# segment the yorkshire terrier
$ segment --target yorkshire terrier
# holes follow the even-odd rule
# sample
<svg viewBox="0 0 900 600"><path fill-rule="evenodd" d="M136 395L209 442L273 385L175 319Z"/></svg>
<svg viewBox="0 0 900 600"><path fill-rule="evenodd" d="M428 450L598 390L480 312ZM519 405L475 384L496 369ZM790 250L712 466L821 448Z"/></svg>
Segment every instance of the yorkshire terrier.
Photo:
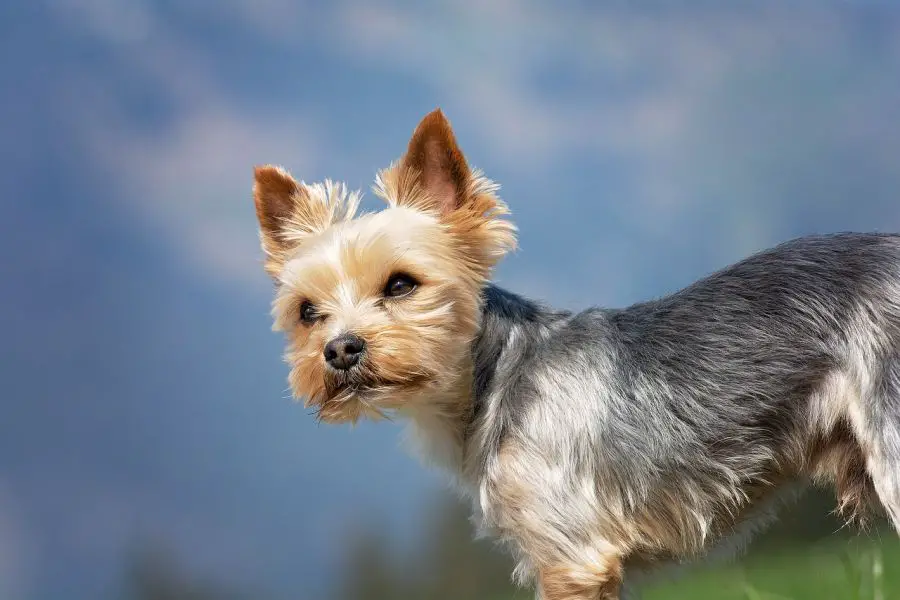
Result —
<svg viewBox="0 0 900 600"><path fill-rule="evenodd" d="M591 308L578 313L553 310L490 284L491 268L516 245L515 229L493 183L468 165L445 116L437 109L419 123L402 158L378 174L374 190L388 204L384 211L357 216L359 196L338 183L304 184L277 166L256 167L254 195L267 271L275 281L274 329L286 332L290 387L327 423L354 422L363 417L406 416L424 457L450 471L471 499L479 527L507 543L519 561L515 574L520 582L534 581L543 600L613 600L621 597L623 578L662 561L678 563L733 545L771 519L773 507L794 482L833 485L840 509L850 520L880 508L900 530L900 234L839 234L807 237L784 243L717 272L668 297L620 309Z"/></svg>

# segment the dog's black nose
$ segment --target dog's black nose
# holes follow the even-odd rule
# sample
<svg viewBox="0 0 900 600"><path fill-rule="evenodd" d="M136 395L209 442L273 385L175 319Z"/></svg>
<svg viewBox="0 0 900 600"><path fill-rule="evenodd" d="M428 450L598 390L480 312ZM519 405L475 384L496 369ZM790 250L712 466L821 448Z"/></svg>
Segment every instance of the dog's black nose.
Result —
<svg viewBox="0 0 900 600"><path fill-rule="evenodd" d="M344 333L333 339L326 344L324 351L324 356L326 361L331 367L341 370L345 370L349 369L357 363L365 350L365 342L359 337L350 333Z"/></svg>

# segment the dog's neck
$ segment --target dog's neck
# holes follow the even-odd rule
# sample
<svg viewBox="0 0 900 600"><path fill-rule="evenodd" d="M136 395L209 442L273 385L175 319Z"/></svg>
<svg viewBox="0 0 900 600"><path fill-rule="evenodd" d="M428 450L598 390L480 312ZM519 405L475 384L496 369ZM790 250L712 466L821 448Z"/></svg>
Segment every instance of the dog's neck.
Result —
<svg viewBox="0 0 900 600"><path fill-rule="evenodd" d="M525 350L549 331L553 323L567 314L554 311L493 285L488 285L483 291L481 323L479 331L459 371L459 379L444 390L435 390L425 404L426 408L411 413L410 439L414 445L414 451L428 463L448 471L455 479L464 478L467 471L478 470L477 464L487 449L484 447L497 437L485 429L486 413L499 411L505 382L514 377L515 369Z"/></svg>

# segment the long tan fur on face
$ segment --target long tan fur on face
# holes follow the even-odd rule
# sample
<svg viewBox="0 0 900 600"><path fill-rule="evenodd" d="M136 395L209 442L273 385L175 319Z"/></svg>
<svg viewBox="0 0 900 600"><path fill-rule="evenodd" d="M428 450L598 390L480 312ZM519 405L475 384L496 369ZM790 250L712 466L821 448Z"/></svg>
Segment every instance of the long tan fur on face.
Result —
<svg viewBox="0 0 900 600"><path fill-rule="evenodd" d="M447 245L448 233L434 218L398 207L335 226L306 242L301 253L289 262L279 277L280 285L273 308L277 329L287 332L289 340L288 361L292 366L291 382L293 391L321 409L326 420L349 420L387 410L396 410L409 402L411 393L431 391L434 386L448 381L448 369L463 369L461 362L478 327L479 293L470 285L468 276L459 270ZM330 393L328 372L323 365L322 350L327 341L348 330L367 341L367 353L360 367L366 379L364 394L351 398ZM421 283L412 295L401 299L383 298L386 281L396 272L408 273ZM299 308L304 301L312 302L324 319L312 325L299 322ZM372 410L357 411L356 400L372 402Z"/></svg>
<svg viewBox="0 0 900 600"><path fill-rule="evenodd" d="M480 293L497 261L515 245L515 227L504 218L509 211L496 194L497 186L469 168L444 114L437 110L426 116L415 130L403 158L377 176L376 191L390 206L381 213L355 217L359 198L339 184L302 184L281 167L267 166L256 168L254 194L267 270L280 286L273 307L276 328L288 334L287 360L292 367L289 379L293 393L318 409L320 418L332 421L354 421L362 416L376 417L389 410L426 410L430 401L434 414L453 414L454 418L465 412L471 377L469 347L480 325ZM329 339L347 330L367 340L367 354L358 368L366 383L348 387L324 365L323 350ZM381 298L386 278L394 271L408 272L422 283L414 294L400 302ZM299 323L300 305L310 301L327 317L312 325Z"/></svg>

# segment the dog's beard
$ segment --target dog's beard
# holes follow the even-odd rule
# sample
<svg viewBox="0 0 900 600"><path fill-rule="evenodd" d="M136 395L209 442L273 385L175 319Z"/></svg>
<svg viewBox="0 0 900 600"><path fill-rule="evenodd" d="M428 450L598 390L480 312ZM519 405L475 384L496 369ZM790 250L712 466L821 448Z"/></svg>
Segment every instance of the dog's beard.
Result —
<svg viewBox="0 0 900 600"><path fill-rule="evenodd" d="M324 374L324 384L325 400L334 400L355 392L361 389L372 385L372 378L366 376L364 369L359 366L354 366L350 369L346 370L327 370Z"/></svg>
<svg viewBox="0 0 900 600"><path fill-rule="evenodd" d="M329 370L323 374L323 388L318 396L311 399L310 404L314 405L318 420L331 423L355 422L364 417L375 420L390 419L393 412L400 408L403 400L413 391L422 387L430 378L426 373L414 372L402 377L388 377L373 370L362 362L345 371Z"/></svg>
<svg viewBox="0 0 900 600"><path fill-rule="evenodd" d="M363 362L345 370L326 370L323 375L323 388L319 397L312 402L316 408L316 415L318 420L331 423L349 422L354 423L363 417L379 420L388 417L385 408L378 406L378 399L389 394L390 384L384 381Z"/></svg>

